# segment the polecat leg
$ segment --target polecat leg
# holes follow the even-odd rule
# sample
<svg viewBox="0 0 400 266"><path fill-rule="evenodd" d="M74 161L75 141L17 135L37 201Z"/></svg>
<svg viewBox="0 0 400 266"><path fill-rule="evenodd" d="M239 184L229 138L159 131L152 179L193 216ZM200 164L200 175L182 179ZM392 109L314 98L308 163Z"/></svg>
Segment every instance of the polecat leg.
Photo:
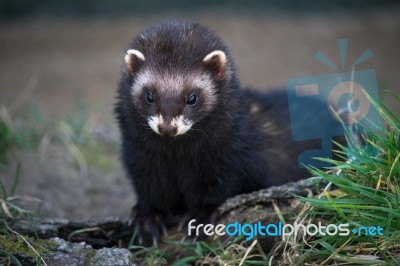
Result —
<svg viewBox="0 0 400 266"><path fill-rule="evenodd" d="M134 228L134 232L136 236L136 242L141 245L150 246L150 245L157 246L160 241L162 236L167 234L167 229L164 222L164 215L160 212L154 209L150 211L143 210L139 205L133 206L130 218L128 221L128 225Z"/></svg>

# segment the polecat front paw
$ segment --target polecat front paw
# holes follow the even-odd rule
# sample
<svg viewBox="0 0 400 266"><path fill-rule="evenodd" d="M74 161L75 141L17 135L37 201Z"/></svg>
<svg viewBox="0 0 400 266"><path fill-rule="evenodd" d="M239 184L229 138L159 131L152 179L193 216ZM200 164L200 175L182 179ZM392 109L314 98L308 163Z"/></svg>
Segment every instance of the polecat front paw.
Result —
<svg viewBox="0 0 400 266"><path fill-rule="evenodd" d="M152 244L153 246L157 246L160 241L162 236L167 234L167 230L164 221L164 216L159 212L155 210L148 212L144 212L137 206L133 206L130 218L128 221L128 225L134 228L134 230L138 244L148 246Z"/></svg>

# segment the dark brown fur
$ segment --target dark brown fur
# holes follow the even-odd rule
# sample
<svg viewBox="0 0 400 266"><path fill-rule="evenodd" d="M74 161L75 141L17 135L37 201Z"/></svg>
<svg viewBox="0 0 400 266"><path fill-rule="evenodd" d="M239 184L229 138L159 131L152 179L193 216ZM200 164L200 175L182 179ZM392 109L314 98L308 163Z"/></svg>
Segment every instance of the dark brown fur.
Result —
<svg viewBox="0 0 400 266"><path fill-rule="evenodd" d="M317 149L320 141L296 142L292 140L286 93L279 92L264 94L241 89L235 73L233 61L229 51L220 39L210 30L197 24L176 22L154 25L134 39L128 48L142 51L146 58L133 73L123 69L118 91L118 99L115 110L122 136L122 161L138 195L138 202L134 209L135 225L140 237L150 234L157 241L162 234L163 222L170 217L184 214L202 221L207 221L210 214L229 197L304 178L310 175L305 170L298 167L298 157L299 153L312 147ZM150 130L145 119L154 113L157 105L149 106L140 92L134 100L131 93L131 86L137 79L136 73L146 68L152 69L159 73L173 73L180 76L189 73L207 73L213 77L215 84L215 103L208 109L206 98L187 114L195 123L188 133L177 137L161 136ZM215 50L222 50L227 56L228 63L225 77L214 76L215 69L202 63L203 57ZM159 96L164 99L156 104L171 111L171 116L179 113L179 104L174 107L178 98L167 94Z"/></svg>

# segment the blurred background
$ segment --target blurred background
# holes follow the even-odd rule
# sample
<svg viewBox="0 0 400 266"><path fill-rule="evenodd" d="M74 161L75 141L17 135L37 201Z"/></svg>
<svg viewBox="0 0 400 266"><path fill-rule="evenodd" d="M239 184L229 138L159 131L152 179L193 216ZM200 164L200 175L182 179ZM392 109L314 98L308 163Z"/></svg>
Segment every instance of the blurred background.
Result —
<svg viewBox="0 0 400 266"><path fill-rule="evenodd" d="M44 217L64 217L74 219L111 216L127 217L135 200L133 191L118 161L118 133L112 113L114 98L124 51L131 39L150 25L164 20L181 19L200 22L214 29L231 49L242 85L265 90L285 87L285 81L291 78L350 71L349 67L366 49L371 49L374 55L355 69L376 69L381 98L395 112L400 113L400 107L384 89L400 93L400 4L396 1L360 0L299 1L293 0L213 1L209 0L196 3L182 0L165 1L91 0L72 1L52 0L2 0L0 5L0 177L8 190L16 181L18 194L25 196L27 207L34 209L40 206L40 215ZM341 37L349 40L345 67L341 68L338 42ZM317 51L323 52L338 68L334 70L314 59Z"/></svg>

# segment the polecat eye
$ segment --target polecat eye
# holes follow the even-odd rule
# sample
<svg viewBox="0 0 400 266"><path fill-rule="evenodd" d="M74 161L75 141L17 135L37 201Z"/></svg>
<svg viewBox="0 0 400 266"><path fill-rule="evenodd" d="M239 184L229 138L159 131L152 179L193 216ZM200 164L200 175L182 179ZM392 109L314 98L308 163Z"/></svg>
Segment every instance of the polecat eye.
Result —
<svg viewBox="0 0 400 266"><path fill-rule="evenodd" d="M187 104L190 105L194 105L196 103L197 99L197 98L196 94L192 94L192 96L191 94L187 100Z"/></svg>
<svg viewBox="0 0 400 266"><path fill-rule="evenodd" d="M147 103L154 103L155 99L155 98L152 92L147 92L146 95L146 99Z"/></svg>

